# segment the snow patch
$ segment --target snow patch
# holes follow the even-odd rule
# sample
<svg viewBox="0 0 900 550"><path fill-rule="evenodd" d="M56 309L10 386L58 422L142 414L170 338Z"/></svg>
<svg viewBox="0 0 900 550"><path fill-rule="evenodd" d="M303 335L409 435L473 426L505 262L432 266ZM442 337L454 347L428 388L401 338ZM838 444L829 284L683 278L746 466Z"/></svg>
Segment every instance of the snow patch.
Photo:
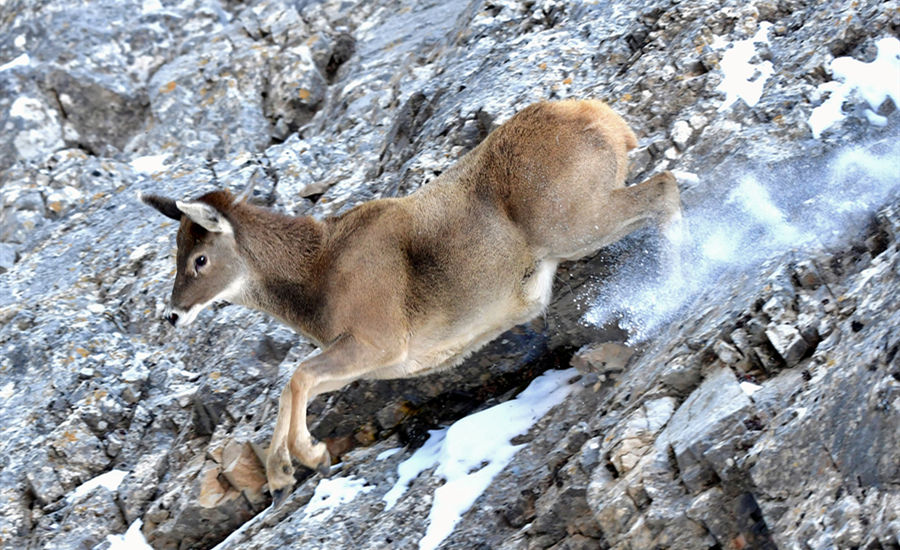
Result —
<svg viewBox="0 0 900 550"><path fill-rule="evenodd" d="M21 67L29 65L31 60L27 53L23 53L14 59L0 66L0 72L1 72L17 67Z"/></svg>
<svg viewBox="0 0 900 550"><path fill-rule="evenodd" d="M746 395L751 396L757 391L761 388L761 386L747 381L743 381L739 384L741 389Z"/></svg>
<svg viewBox="0 0 900 550"><path fill-rule="evenodd" d="M375 486L366 486L366 479L351 476L331 479L322 479L317 486L311 499L305 508L304 517L309 518L313 517L320 521L331 515L335 508L353 500L361 493L365 493L372 490Z"/></svg>
<svg viewBox="0 0 900 550"><path fill-rule="evenodd" d="M900 40L892 36L877 40L876 45L878 53L874 61L867 63L848 57L836 58L829 64L834 80L821 84L816 91L821 95L828 94L828 98L811 112L808 123L815 138L819 138L824 131L846 117L842 108L845 101L855 90L866 102L871 107L864 112L871 124L883 126L887 123L886 118L874 112L890 97L896 107L900 107Z"/></svg>
<svg viewBox="0 0 900 550"><path fill-rule="evenodd" d="M403 450L402 446L397 448L389 449L384 451L380 453L376 456L376 461L384 460L394 455L399 452Z"/></svg>
<svg viewBox="0 0 900 550"><path fill-rule="evenodd" d="M0 391L0 399L6 400L14 395L15 386L15 382L8 382Z"/></svg>
<svg viewBox="0 0 900 550"><path fill-rule="evenodd" d="M458 420L448 428L432 431L427 442L410 457L398 466L398 481L383 497L387 509L392 508L406 491L410 482L425 470L436 467L434 475L445 480L445 484L436 489L424 538L419 543L420 550L430 550L437 547L453 530L464 514L524 445L510 444L513 438L528 431L535 423L570 394L574 387L567 382L578 373L573 369L549 371L538 377L516 398Z"/></svg>
<svg viewBox="0 0 900 550"><path fill-rule="evenodd" d="M74 502L82 498L90 493L95 489L99 487L103 487L112 492L116 491L124 478L128 475L129 472L115 469L102 474L78 486L66 499L70 502Z"/></svg>
<svg viewBox="0 0 900 550"><path fill-rule="evenodd" d="M716 90L726 94L726 98L718 110L723 111L730 107L739 99L743 100L750 108L757 104L762 94L765 83L775 70L771 61L765 61L758 63L751 63L752 58L756 55L756 43L768 43L768 32L773 24L766 22L761 22L757 33L750 39L736 41L730 44L725 43L720 39L714 40L712 47L718 49L725 49L720 62L723 78Z"/></svg>
<svg viewBox="0 0 900 550"><path fill-rule="evenodd" d="M689 184L694 185L700 182L699 176L695 173L691 172L676 170L671 170L673 176L680 182Z"/></svg>
<svg viewBox="0 0 900 550"><path fill-rule="evenodd" d="M149 155L135 158L130 162L130 166L137 172L147 174L153 174L166 170L165 161L169 158L169 154L160 154L156 155Z"/></svg>
<svg viewBox="0 0 900 550"><path fill-rule="evenodd" d="M148 544L141 531L142 523L142 519L136 519L129 527L125 533L121 535L107 535L107 541L109 544L108 550L153 550L152 546Z"/></svg>
<svg viewBox="0 0 900 550"><path fill-rule="evenodd" d="M141 10L143 14L149 14L163 10L163 6L159 0L143 0L142 5L142 10Z"/></svg>
<svg viewBox="0 0 900 550"><path fill-rule="evenodd" d="M47 118L43 104L38 99L25 96L18 96L11 106L9 111L9 115L15 117L34 122L44 122Z"/></svg>

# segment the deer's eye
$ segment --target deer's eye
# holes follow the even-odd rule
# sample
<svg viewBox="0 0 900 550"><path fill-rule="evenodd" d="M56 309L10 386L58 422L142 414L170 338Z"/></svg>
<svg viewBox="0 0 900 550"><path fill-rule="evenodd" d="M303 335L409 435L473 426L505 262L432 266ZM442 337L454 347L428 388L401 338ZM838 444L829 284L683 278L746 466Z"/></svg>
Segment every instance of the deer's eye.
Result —
<svg viewBox="0 0 900 550"><path fill-rule="evenodd" d="M207 259L205 255L199 255L195 260L195 265L197 269L201 268L206 265L207 261Z"/></svg>

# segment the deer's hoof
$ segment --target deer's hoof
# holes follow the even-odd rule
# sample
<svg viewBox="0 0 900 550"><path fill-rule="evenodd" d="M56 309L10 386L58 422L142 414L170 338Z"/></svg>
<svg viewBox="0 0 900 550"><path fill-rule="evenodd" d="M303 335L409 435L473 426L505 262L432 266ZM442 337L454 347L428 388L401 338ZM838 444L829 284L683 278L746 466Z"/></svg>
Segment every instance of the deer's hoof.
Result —
<svg viewBox="0 0 900 550"><path fill-rule="evenodd" d="M329 477L331 473L331 468L332 462L330 453L327 448L323 450L321 461L315 469L322 477Z"/></svg>
<svg viewBox="0 0 900 550"><path fill-rule="evenodd" d="M291 493L291 491L287 488L282 488L276 490L272 492L272 501L271 508L274 510L280 507L287 500Z"/></svg>

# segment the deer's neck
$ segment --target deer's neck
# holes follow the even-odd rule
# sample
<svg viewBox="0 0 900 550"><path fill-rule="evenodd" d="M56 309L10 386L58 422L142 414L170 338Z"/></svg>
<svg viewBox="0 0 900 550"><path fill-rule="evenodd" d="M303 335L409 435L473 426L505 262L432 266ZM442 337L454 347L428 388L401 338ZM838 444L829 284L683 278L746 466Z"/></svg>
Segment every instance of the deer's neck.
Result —
<svg viewBox="0 0 900 550"><path fill-rule="evenodd" d="M249 223L238 223L236 233L237 243L248 263L248 270L251 274L247 306L264 311L280 319L305 335L319 342L327 339L324 315L324 297L323 290L325 225L310 217L291 217L265 210L250 207L245 214L251 218Z"/></svg>

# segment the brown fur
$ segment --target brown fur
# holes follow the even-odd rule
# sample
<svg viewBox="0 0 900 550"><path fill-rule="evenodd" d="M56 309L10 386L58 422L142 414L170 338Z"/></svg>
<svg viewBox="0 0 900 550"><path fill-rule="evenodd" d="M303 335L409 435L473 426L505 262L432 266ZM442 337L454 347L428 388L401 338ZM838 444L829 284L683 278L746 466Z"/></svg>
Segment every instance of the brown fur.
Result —
<svg viewBox="0 0 900 550"><path fill-rule="evenodd" d="M267 462L270 490L276 491L293 485L289 452L311 468L331 463L324 445L314 443L305 425L307 399L361 378L386 378L419 375L450 367L506 329L535 317L546 307L557 262L580 258L648 223L656 223L670 235L681 216L676 180L666 173L633 187L624 187L628 151L636 146L636 137L624 121L599 100L570 100L529 106L503 125L440 177L407 197L372 201L325 221L289 217L236 201L226 192L212 193L198 199L225 216L234 234L206 232L185 215L179 233L179 271L175 285L202 284L203 276L188 277L190 259L224 239L234 250L234 257L209 257L210 265L241 264L246 281L236 302L271 313L323 347L323 352L300 365L280 398L279 415ZM172 304L184 301L185 288Z"/></svg>

